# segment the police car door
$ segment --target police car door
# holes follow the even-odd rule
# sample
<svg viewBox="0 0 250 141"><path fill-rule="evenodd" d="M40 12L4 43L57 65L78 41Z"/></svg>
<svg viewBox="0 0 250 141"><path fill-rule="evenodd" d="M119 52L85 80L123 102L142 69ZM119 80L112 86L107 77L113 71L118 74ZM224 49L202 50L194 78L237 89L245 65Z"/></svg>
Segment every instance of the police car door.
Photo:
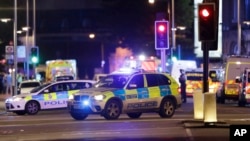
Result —
<svg viewBox="0 0 250 141"><path fill-rule="evenodd" d="M67 105L68 94L68 90L66 84L64 83L59 83L51 85L48 89L48 93L44 93L44 101L42 105L41 104L41 108L45 109L62 108L66 107Z"/></svg>
<svg viewBox="0 0 250 141"><path fill-rule="evenodd" d="M134 76L133 77L129 82L126 88L126 99L124 103L124 109L131 111L139 109L145 108L145 104L144 102L148 97L148 92L146 87L145 89L144 79L144 75L142 74L138 74Z"/></svg>
<svg viewBox="0 0 250 141"><path fill-rule="evenodd" d="M170 89L168 85L170 85L170 80L165 76L161 74L146 74L147 83L147 87L149 94L149 98L147 100L148 105L151 105L148 107L155 108L158 106L156 105L160 105L161 100L162 96L164 96L170 94Z"/></svg>

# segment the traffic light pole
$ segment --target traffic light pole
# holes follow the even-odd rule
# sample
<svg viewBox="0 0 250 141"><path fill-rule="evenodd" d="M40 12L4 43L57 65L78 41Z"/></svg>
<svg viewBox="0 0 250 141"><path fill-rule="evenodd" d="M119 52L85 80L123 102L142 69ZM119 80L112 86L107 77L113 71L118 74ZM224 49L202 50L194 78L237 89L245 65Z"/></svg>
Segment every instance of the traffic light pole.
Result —
<svg viewBox="0 0 250 141"><path fill-rule="evenodd" d="M209 47L207 43L208 42L202 42L203 54L203 93L209 92L208 79L208 73L209 57Z"/></svg>
<svg viewBox="0 0 250 141"><path fill-rule="evenodd" d="M165 49L161 49L161 64L162 72L165 73L166 71L166 52L165 54L166 50Z"/></svg>

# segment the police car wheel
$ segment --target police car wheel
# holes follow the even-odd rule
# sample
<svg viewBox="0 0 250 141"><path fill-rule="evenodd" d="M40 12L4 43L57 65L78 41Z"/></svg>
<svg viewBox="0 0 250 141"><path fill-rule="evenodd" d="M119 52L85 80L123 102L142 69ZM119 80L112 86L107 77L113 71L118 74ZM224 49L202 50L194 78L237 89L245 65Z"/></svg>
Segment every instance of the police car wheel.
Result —
<svg viewBox="0 0 250 141"><path fill-rule="evenodd" d="M121 113L121 103L116 100L111 100L107 102L105 108L104 107L104 111L103 115L105 119L110 120L118 119Z"/></svg>
<svg viewBox="0 0 250 141"><path fill-rule="evenodd" d="M40 108L39 104L37 103L39 102L34 101L29 101L26 105L25 107L25 111L28 113L26 114L33 115L37 114Z"/></svg>
<svg viewBox="0 0 250 141"><path fill-rule="evenodd" d="M79 113L71 112L70 111L71 116L76 120L83 120L87 118L88 116L88 114Z"/></svg>
<svg viewBox="0 0 250 141"><path fill-rule="evenodd" d="M162 104L161 102L159 114L162 118L169 118L173 116L175 112L175 105L173 100L169 99L163 99Z"/></svg>
<svg viewBox="0 0 250 141"><path fill-rule="evenodd" d="M18 115L25 115L27 113L24 111L16 111L15 113Z"/></svg>
<svg viewBox="0 0 250 141"><path fill-rule="evenodd" d="M140 118L140 115L141 117L142 113L127 113L128 117L133 118L133 119Z"/></svg>

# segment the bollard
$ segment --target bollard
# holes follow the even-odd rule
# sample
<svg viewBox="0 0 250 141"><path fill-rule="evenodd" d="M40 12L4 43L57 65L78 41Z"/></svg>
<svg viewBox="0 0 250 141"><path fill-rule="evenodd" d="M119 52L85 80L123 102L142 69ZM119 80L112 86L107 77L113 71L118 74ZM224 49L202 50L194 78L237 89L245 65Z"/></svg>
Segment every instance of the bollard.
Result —
<svg viewBox="0 0 250 141"><path fill-rule="evenodd" d="M205 124L208 123L208 124L211 123L217 122L217 115L216 100L216 95L215 93L211 93L207 92L205 93L204 94L204 120Z"/></svg>
<svg viewBox="0 0 250 141"><path fill-rule="evenodd" d="M200 120L204 118L204 111L203 113L204 107L203 105L204 97L201 89L196 89L194 92L193 96L194 112L194 119L198 119Z"/></svg>

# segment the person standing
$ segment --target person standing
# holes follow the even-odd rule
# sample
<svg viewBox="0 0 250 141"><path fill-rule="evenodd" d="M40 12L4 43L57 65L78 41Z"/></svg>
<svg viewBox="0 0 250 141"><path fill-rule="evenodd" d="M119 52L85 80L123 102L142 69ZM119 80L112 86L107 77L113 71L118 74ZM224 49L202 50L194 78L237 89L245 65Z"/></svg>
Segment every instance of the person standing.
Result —
<svg viewBox="0 0 250 141"><path fill-rule="evenodd" d="M179 80L181 87L181 94L182 102L185 103L186 103L186 98L187 100L186 95L186 78L185 71L182 69L180 69L180 74L181 72L179 79Z"/></svg>
<svg viewBox="0 0 250 141"><path fill-rule="evenodd" d="M12 78L10 73L9 72L5 75L4 79L6 87L6 94L11 94L12 96Z"/></svg>

